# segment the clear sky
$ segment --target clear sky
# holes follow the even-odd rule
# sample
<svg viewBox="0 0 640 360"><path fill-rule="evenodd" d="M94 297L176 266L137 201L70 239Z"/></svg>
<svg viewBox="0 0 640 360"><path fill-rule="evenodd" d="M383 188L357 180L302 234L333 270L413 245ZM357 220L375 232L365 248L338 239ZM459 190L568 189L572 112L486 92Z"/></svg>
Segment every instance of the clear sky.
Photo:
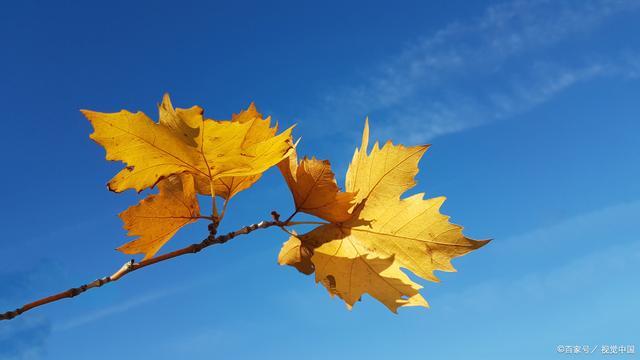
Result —
<svg viewBox="0 0 640 360"><path fill-rule="evenodd" d="M350 312L311 278L275 263L286 234L272 229L135 273L113 285L33 311L0 326L0 359L396 359L550 359L571 356L557 353L557 345L634 345L640 353L639 224L640 192L640 2L631 0L474 2L451 1L277 2L49 2L17 1L4 3L0 15L0 100L3 134L0 149L2 195L0 250L0 311L108 274L130 258L112 249L127 241L117 214L138 200L136 193L111 194L104 185L122 165L104 161L104 150L87 138L92 129L78 109L143 111L155 118L162 93L170 92L176 107L203 106L211 118L226 118L254 101L284 127L296 123L295 136L303 136L298 152L331 160L341 184L366 116L370 117L372 137L406 144L433 143L422 161L416 191L449 198L442 209L473 238L495 238L491 245L454 261L458 273L441 273L442 283L421 282L432 309L403 308L396 316L368 295ZM291 197L279 173L272 168L260 182L234 199L221 232L267 218L270 211L291 212ZM206 224L181 230L164 252L205 237Z"/></svg>

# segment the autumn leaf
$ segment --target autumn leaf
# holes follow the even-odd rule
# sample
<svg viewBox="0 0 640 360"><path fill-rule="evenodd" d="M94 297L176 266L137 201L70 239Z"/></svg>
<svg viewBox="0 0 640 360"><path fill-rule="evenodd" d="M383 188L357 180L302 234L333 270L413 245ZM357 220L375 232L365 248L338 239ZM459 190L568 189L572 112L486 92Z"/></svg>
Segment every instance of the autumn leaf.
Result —
<svg viewBox="0 0 640 360"><path fill-rule="evenodd" d="M124 110L117 113L107 114L84 110L83 114L87 117L94 127L95 131L91 134L91 138L106 148L106 160L120 160L129 165L119 172L108 184L110 190L120 192L130 188L140 191L153 186L162 178L174 174L185 172L202 173L203 176L209 176L206 167L202 165L202 158L194 148L183 142L180 136L170 127L160 123L155 123L143 113L139 112L134 114Z"/></svg>
<svg viewBox="0 0 640 360"><path fill-rule="evenodd" d="M351 217L350 209L353 205L354 193L340 191L337 184L329 162L325 160L309 159L305 158L298 164L297 156L294 150L288 159L283 160L278 166L286 181L293 195L295 206L295 212L304 212L314 215L331 222L343 222Z"/></svg>
<svg viewBox="0 0 640 360"><path fill-rule="evenodd" d="M162 103L158 105L159 119L156 123L141 112L133 113L123 110L117 113L102 113L86 110L82 111L94 127L91 137L105 148L107 160L120 160L128 165L108 183L109 189L119 192L129 189L140 191L158 185L160 192L151 196L121 214L129 235L140 237L118 249L128 254L145 253L145 259L153 256L173 235L180 227L192 221L197 215L197 194L217 195L227 199L250 186L269 168L288 156L293 149L290 128L277 135L277 127L270 127L271 119L262 117L252 103L247 110L234 115L230 121L218 121L204 118L202 108L195 106L188 109L173 108L169 95L165 93Z"/></svg>
<svg viewBox="0 0 640 360"><path fill-rule="evenodd" d="M197 148L200 138L200 132L203 120L203 114L204 110L198 106L194 106L188 109L175 109L171 102L169 94L164 94L162 103L159 106L159 123L167 126L175 131L186 144Z"/></svg>
<svg viewBox="0 0 640 360"><path fill-rule="evenodd" d="M274 127L270 127L271 117L264 118L258 111L254 103L251 103L249 107L237 114L233 114L231 121L244 124L249 122L250 126L242 142L241 147L249 147L273 137L277 131L277 123ZM262 173L248 176L241 176L223 177L215 180L214 185L215 194L225 199L230 199L238 193L249 188L260 179ZM205 188L200 188L200 194L210 194L210 190Z"/></svg>
<svg viewBox="0 0 640 360"><path fill-rule="evenodd" d="M313 248L308 245L303 243L296 235L295 231L292 231L293 236L288 241L284 243L278 257L278 263L282 265L290 265L295 267L301 272L308 275L313 273L315 268L311 261L311 257L313 253Z"/></svg>
<svg viewBox="0 0 640 360"><path fill-rule="evenodd" d="M214 121L203 117L201 108L195 107L188 109L174 109L166 95L162 103L159 107L160 119L157 124L144 114L140 112L134 114L124 110L117 113L102 113L86 110L81 110L95 128L90 137L105 148L107 160L117 160L125 162L127 166L108 183L109 189L119 192L129 189L140 191L153 186L163 178L184 172L189 173L196 177L199 190L203 181L212 190L217 179L232 176L250 176L260 174L279 162L288 155L292 148L290 128L277 135L273 132L269 137L262 137L253 141L246 141L254 132L255 121Z"/></svg>
<svg viewBox="0 0 640 360"><path fill-rule="evenodd" d="M157 191L119 214L129 235L136 238L117 249L126 254L144 254L143 261L130 260L112 274L83 285L26 304L16 309L0 314L0 320L11 319L35 307L75 296L118 280L136 270L184 255L196 253L210 246L224 243L257 230L277 227L290 235L277 256L279 264L292 266L304 274L315 274L315 281L323 284L331 296L339 296L350 308L367 293L395 313L399 307L411 306L429 307L420 291L422 287L410 275L438 283L435 271L456 271L450 261L486 245L489 240L480 241L467 238L462 231L462 227L449 222L449 217L439 213L445 197L425 198L423 193L407 196L406 192L415 186L419 162L429 146L407 146L386 142L381 148L377 141L369 150L369 123L365 122L361 147L356 149L346 174L345 192L341 190L328 161L305 157L299 161L291 135L292 127L277 135L277 124L271 127L271 117L264 118L253 104L227 120L205 119L202 107L175 108L166 93L158 106L159 118L157 123L141 112L104 113L81 110L95 129L90 137L106 149L106 159L125 162L125 166L107 185L114 193L133 188L139 192L157 186ZM292 194L295 206L294 212L283 221L277 211L271 211L272 220L257 222L226 233L218 232L230 199L256 182L266 170L274 165L278 166ZM154 258L160 249L184 226L201 219L209 220L208 233L204 240ZM198 195L210 195L212 213L209 217L200 214ZM292 221L297 213L307 213L325 221ZM319 226L304 234L298 234L289 227L314 224ZM225 199L221 212L217 210L218 197Z"/></svg>
<svg viewBox="0 0 640 360"><path fill-rule="evenodd" d="M159 122L167 125L183 135L185 142L198 147L202 145L202 141L198 135L202 120L202 109L197 106L187 109L174 109L169 97L166 93L159 108L160 116ZM240 147L247 147L268 139L274 136L277 131L277 127L270 128L270 118L264 119L252 102L248 109L232 115L231 122L245 123L252 122ZM261 174L246 176L216 178L213 185L215 194L225 199L229 199L239 192L248 188L260 178ZM211 185L209 179L205 176L199 176L196 182L196 188L199 194L206 195L211 195Z"/></svg>
<svg viewBox="0 0 640 360"><path fill-rule="evenodd" d="M361 148L355 152L346 177L346 192L355 193L355 205L348 220L340 222L332 221L305 234L292 236L283 246L279 258L280 263L300 267L310 260L317 281L322 283L328 290L330 294L340 296L350 308L365 294L370 294L394 312L401 306L429 306L418 290L422 287L409 278L400 268L407 269L422 278L433 281L439 281L433 271L454 271L451 260L483 246L488 241L478 241L467 238L462 233L462 227L450 223L447 216L441 214L439 210L445 198L424 199L424 194L418 194L402 199L402 195L415 185L415 176L418 172L418 163L428 146L417 146L407 147L387 142L381 149L377 142L368 153L369 129L367 121L364 131Z"/></svg>
<svg viewBox="0 0 640 360"><path fill-rule="evenodd" d="M159 192L149 196L136 205L131 207L120 214L129 236L138 236L138 238L118 248L121 252L128 254L145 254L144 260L153 257L162 246L182 227L197 220L200 215L196 192L195 192L193 176L188 174L170 176L160 181L158 185Z"/></svg>

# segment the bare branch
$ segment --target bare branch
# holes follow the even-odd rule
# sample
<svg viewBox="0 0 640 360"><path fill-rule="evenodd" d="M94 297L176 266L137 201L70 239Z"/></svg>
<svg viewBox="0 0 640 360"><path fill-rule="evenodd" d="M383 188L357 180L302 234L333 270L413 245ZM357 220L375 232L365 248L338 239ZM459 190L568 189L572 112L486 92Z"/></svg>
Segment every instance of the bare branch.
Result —
<svg viewBox="0 0 640 360"><path fill-rule="evenodd" d="M198 253L205 248L217 244L222 244L240 235L246 235L258 229L264 229L274 226L283 227L289 225L287 222L283 222L274 216L274 221L264 221L244 227L238 230L215 237L215 227L213 232L205 239L199 243L195 243L186 247L146 260L135 263L133 259L126 263L112 275L97 279L92 282L52 295L24 305L17 309L0 314L0 320L7 320L12 319L31 309L50 303L67 298L72 298L83 293L89 289L102 287L104 285L118 280L128 274L142 268L167 260L188 254Z"/></svg>

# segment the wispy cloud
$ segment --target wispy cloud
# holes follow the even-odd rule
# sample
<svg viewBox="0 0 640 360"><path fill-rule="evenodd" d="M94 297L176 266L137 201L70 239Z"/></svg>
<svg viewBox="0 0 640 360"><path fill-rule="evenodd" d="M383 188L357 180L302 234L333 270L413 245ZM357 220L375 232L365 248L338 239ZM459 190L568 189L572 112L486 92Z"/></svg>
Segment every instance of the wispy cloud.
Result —
<svg viewBox="0 0 640 360"><path fill-rule="evenodd" d="M375 67L359 86L350 86L327 98L328 107L337 119L359 118L366 114L374 115L385 125L383 131L392 134L400 127L410 124L413 129L410 141L426 141L437 136L459 131L486 123L511 117L546 101L565 89L601 76L638 77L639 57L622 49L612 55L601 53L593 43L584 44L584 37L617 15L640 8L638 1L615 0L577 1L558 2L541 1L517 1L491 6L477 19L464 23L456 22L416 42L400 53ZM567 44L571 45L571 51L566 50Z"/></svg>
<svg viewBox="0 0 640 360"><path fill-rule="evenodd" d="M32 263L25 264L16 269L4 269L4 263L0 268L0 283L3 287L0 291L0 305L3 308L15 307L17 302L24 301L31 296L34 296L37 290L44 284L52 283L60 273L61 265L48 258L42 258Z"/></svg>
<svg viewBox="0 0 640 360"><path fill-rule="evenodd" d="M109 300L108 306L100 307L94 310L88 311L76 317L70 318L58 323L53 324L53 332L65 331L74 329L91 324L109 317L127 312L145 305L153 303L159 300L184 293L195 288L202 288L214 282L220 282L224 281L224 276L217 274L210 274L200 277L196 277L179 284L172 284L159 290L138 294L130 294L122 302L113 302ZM262 258L272 256L271 252L266 250L262 253L255 253L237 258L232 262L229 260L225 266L231 273L235 270L242 269L249 267L258 257Z"/></svg>
<svg viewBox="0 0 640 360"><path fill-rule="evenodd" d="M0 358L6 360L32 360L39 359L45 354L45 349L46 341L50 334L51 330L50 324L46 319L36 316L29 316L31 317L17 318L5 323L0 326Z"/></svg>
<svg viewBox="0 0 640 360"><path fill-rule="evenodd" d="M133 297L123 302L86 313L77 317L69 319L60 324L55 324L52 331L62 331L74 329L97 321L116 314L122 313L135 308L182 291L189 285L186 285L160 291L147 293Z"/></svg>
<svg viewBox="0 0 640 360"><path fill-rule="evenodd" d="M559 299L574 296L580 296L576 289L590 290L595 285L602 287L631 281L640 274L637 264L640 259L640 241L635 234L634 228L640 208L640 201L619 204L570 218L548 227L539 229L496 243L498 250L494 255L505 262L501 265L498 259L496 266L501 267L498 274L490 280L472 286L460 293L450 293L432 301L446 306L453 311L459 307L477 307L486 310L491 307L505 309L516 304L523 306L530 302L543 301L547 298ZM506 273L507 265L517 263L517 267L509 266Z"/></svg>
<svg viewBox="0 0 640 360"><path fill-rule="evenodd" d="M46 352L46 344L51 333L51 325L48 319L36 313L18 317L9 321L3 321L0 325L0 359L7 360L23 360L40 359ZM33 263L20 264L19 269L7 269L7 264L1 264L0 269L0 283L2 287L0 291L0 308L2 312L15 308L26 300L37 296L37 290L45 284L51 283L60 274L60 265L46 258Z"/></svg>

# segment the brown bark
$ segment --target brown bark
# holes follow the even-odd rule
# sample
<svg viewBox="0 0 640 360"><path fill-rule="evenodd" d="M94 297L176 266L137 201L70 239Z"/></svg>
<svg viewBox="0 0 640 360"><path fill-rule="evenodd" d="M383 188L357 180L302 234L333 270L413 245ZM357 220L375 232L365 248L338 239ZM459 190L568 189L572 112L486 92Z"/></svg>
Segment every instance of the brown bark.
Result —
<svg viewBox="0 0 640 360"><path fill-rule="evenodd" d="M0 320L8 320L20 315L25 312L37 307L67 298L72 298L81 294L90 289L102 287L104 285L118 280L126 275L139 269L183 255L197 253L203 249L216 244L222 244L240 235L248 234L258 229L263 229L275 226L283 227L287 225L292 225L293 223L280 221L277 213L273 212L274 221L264 221L244 227L238 230L219 236L215 236L216 226L215 225L210 228L211 234L205 239L199 243L195 243L180 249L146 260L138 262L130 261L126 263L117 271L111 275L95 280L91 282L26 304L14 310L5 312L0 314Z"/></svg>

